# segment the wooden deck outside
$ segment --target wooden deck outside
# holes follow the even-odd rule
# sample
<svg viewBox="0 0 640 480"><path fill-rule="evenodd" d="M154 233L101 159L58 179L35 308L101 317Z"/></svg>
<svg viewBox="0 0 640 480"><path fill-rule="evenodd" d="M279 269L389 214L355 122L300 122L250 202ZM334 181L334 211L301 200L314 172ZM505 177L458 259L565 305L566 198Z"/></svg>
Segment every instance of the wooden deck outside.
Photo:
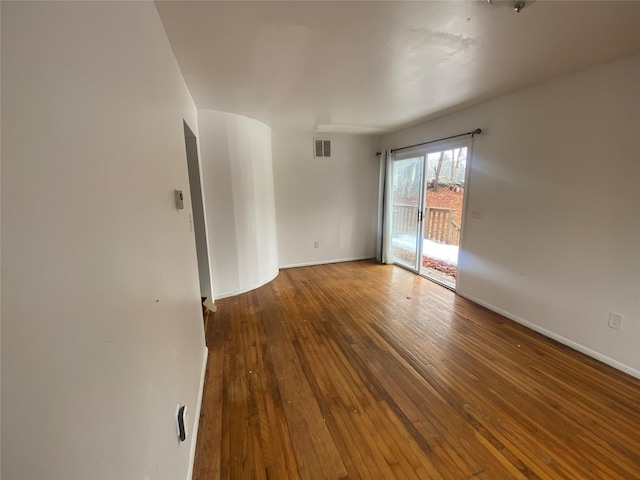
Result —
<svg viewBox="0 0 640 480"><path fill-rule="evenodd" d="M423 234L425 239L432 240L436 242L452 245L459 245L460 241L461 225L454 218L454 209L450 208L430 207L425 207L424 213L425 217ZM417 234L418 212L418 207L414 205L394 204L392 218L392 229L393 235L407 235L414 236Z"/></svg>
<svg viewBox="0 0 640 480"><path fill-rule="evenodd" d="M207 338L210 351L194 472L194 479L427 479L640 479L640 382L472 303L427 280L396 267L367 262L348 263L283 270L275 281L257 290L218 302L218 311L208 324Z"/></svg>

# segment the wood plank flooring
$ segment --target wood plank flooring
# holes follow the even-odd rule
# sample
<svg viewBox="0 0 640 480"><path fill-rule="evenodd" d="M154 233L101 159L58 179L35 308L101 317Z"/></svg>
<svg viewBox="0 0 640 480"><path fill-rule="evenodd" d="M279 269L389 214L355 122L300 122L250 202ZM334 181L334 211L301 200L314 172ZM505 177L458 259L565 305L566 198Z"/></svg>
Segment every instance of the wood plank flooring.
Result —
<svg viewBox="0 0 640 480"><path fill-rule="evenodd" d="M277 280L257 290L217 302L218 311L208 322L207 337L209 357L194 469L194 479L471 479L640 479L640 382L474 304L437 285L399 268L365 261L282 270Z"/></svg>

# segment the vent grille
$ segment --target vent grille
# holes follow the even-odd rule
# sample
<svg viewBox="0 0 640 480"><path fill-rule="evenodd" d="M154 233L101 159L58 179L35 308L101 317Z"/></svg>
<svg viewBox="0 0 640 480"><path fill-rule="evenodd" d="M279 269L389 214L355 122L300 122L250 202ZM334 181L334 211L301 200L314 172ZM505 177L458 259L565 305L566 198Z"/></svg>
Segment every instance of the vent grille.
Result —
<svg viewBox="0 0 640 480"><path fill-rule="evenodd" d="M314 139L314 158L331 158L331 140L327 139Z"/></svg>

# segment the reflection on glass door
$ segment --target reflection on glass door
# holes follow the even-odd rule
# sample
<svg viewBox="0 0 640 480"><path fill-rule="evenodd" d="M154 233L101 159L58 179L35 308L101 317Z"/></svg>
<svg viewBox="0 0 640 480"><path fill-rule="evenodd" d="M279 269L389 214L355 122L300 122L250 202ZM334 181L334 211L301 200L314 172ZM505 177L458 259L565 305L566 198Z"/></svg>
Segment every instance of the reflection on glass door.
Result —
<svg viewBox="0 0 640 480"><path fill-rule="evenodd" d="M392 199L393 203L392 220L392 243L394 262L417 272L421 240L419 233L421 229L421 215L424 155L419 157L396 160L393 167L393 192Z"/></svg>
<svg viewBox="0 0 640 480"><path fill-rule="evenodd" d="M424 209L424 219L422 227L422 258L420 264L420 274L451 288L455 289L456 285L458 257L463 211L468 148L464 146L440 151L432 151L426 155Z"/></svg>

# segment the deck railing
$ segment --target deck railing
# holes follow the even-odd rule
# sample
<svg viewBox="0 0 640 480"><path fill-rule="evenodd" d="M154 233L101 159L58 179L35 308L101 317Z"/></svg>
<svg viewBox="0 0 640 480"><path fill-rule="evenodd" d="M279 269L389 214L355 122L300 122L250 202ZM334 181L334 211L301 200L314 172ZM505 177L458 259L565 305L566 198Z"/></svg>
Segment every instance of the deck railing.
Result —
<svg viewBox="0 0 640 480"><path fill-rule="evenodd" d="M454 209L449 208L427 207L425 211L425 238L439 243L443 243L453 245L459 245L461 225L453 218ZM393 204L393 232L397 235L407 235L415 234L418 221L418 210L417 206L401 204Z"/></svg>
<svg viewBox="0 0 640 480"><path fill-rule="evenodd" d="M451 235L449 241L446 243L453 245L459 245L460 243L460 239L461 225L456 220L452 218L450 221L451 223L451 229L450 233Z"/></svg>
<svg viewBox="0 0 640 480"><path fill-rule="evenodd" d="M415 206L403 204L393 204L392 221L392 230L395 235L408 235L415 234L418 220L418 208Z"/></svg>

